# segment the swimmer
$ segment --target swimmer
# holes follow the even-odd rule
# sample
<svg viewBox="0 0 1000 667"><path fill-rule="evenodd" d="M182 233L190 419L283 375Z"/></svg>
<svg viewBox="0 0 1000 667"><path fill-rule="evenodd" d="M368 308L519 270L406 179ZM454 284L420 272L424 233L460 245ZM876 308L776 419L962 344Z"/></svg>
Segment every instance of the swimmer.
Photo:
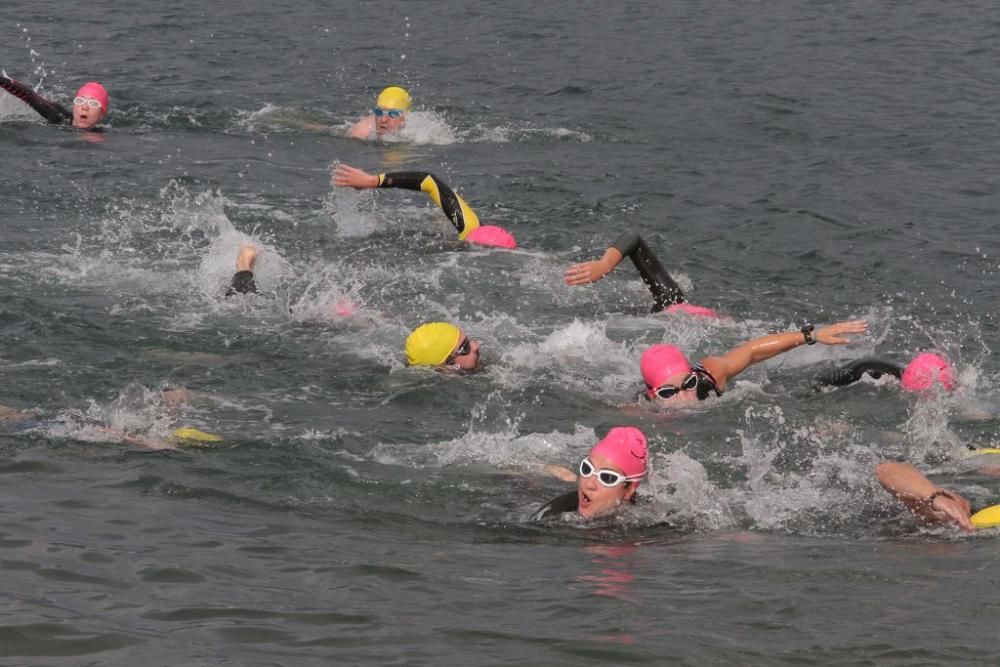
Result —
<svg viewBox="0 0 1000 667"><path fill-rule="evenodd" d="M466 202L438 177L428 172L399 172L372 174L348 165L341 164L337 166L331 181L335 187L349 187L359 190L379 188L398 188L424 192L437 204L449 219L459 235L458 239L479 245L509 249L517 248L515 240L507 230L493 225L481 225L477 215Z"/></svg>
<svg viewBox="0 0 1000 667"><path fill-rule="evenodd" d="M799 331L766 335L747 342L721 356L704 357L698 364L691 364L680 349L672 345L658 344L647 349L641 357L640 366L646 389L641 395L662 405L672 405L704 400L713 395L721 396L729 381L748 367L803 345L811 345L817 342L827 345L838 345L850 343L849 335L866 333L868 324L866 320L852 320L829 325L816 329L811 325L805 325Z"/></svg>
<svg viewBox="0 0 1000 667"><path fill-rule="evenodd" d="M898 462L884 462L877 465L876 472L878 480L882 486L904 504L915 517L928 524L953 524L966 531L972 531L974 527L970 519L972 513L970 502L958 494L936 485L910 464Z"/></svg>
<svg viewBox="0 0 1000 667"><path fill-rule="evenodd" d="M52 124L69 124L78 129L89 131L100 131L99 123L109 112L109 97L105 88L99 83L91 81L81 86L74 97L72 113L61 105L43 98L29 86L0 75L0 87L27 103L32 109Z"/></svg>
<svg viewBox="0 0 1000 667"><path fill-rule="evenodd" d="M634 232L625 232L607 249L599 260L588 261L572 265L565 272L564 279L567 285L578 286L596 282L612 271L626 256L630 258L653 296L654 302L650 312L656 313L663 311L669 313L684 312L693 316L720 318L719 314L712 309L687 303L686 299L681 289L670 276L642 238Z"/></svg>
<svg viewBox="0 0 1000 667"><path fill-rule="evenodd" d="M236 262L236 272L233 277L230 285L225 294L226 298L239 294L257 294L258 290L253 273L257 257L257 250L253 245L245 244L240 246Z"/></svg>
<svg viewBox="0 0 1000 667"><path fill-rule="evenodd" d="M461 329L453 324L442 322L432 322L423 324L415 329L407 338L405 348L408 363L412 366L432 366L441 371L451 373L467 373L478 369L480 365L480 344L466 335Z"/></svg>
<svg viewBox="0 0 1000 667"><path fill-rule="evenodd" d="M190 426L175 429L166 437L130 433L118 428L111 428L105 421L73 412L66 412L54 417L48 417L37 410L20 410L0 405L0 432L12 434L23 434L31 432L52 431L63 436L68 426L79 437L85 429L103 434L102 439L111 438L140 447L153 450L172 450L180 446L203 446L207 443L218 443L224 441L221 437ZM181 387L167 387L160 391L160 398L165 409L165 414L172 419L176 417L178 409L195 399L193 392Z"/></svg>
<svg viewBox="0 0 1000 667"><path fill-rule="evenodd" d="M608 515L636 503L636 491L641 481L647 474L648 451L646 438L639 429L632 427L613 427L601 441L594 446L580 464L576 490L562 494L544 505L531 517L531 521L540 521L565 512L574 512L587 519ZM573 481L574 475L566 469L559 469L565 471L560 477L567 481Z"/></svg>
<svg viewBox="0 0 1000 667"><path fill-rule="evenodd" d="M940 355L930 352L924 352L917 355L905 368L893 362L870 358L858 360L818 375L814 380L814 388L826 386L845 386L855 383L866 374L874 379L878 379L885 375L889 375L899 380L901 389L908 392L925 393L939 386L949 393L955 389L954 371L951 365Z"/></svg>
<svg viewBox="0 0 1000 667"><path fill-rule="evenodd" d="M357 121L346 133L346 137L365 140L397 133L405 126L406 115L410 110L412 102L410 94L403 87L391 86L382 90L377 99L373 112Z"/></svg>

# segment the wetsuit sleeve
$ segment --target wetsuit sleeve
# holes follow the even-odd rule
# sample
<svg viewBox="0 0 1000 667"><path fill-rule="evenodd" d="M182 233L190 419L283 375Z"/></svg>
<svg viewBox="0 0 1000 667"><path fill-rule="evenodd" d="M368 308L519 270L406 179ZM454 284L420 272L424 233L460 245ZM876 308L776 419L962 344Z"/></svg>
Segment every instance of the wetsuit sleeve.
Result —
<svg viewBox="0 0 1000 667"><path fill-rule="evenodd" d="M685 302L684 294L678 285L670 276L642 238L634 232L625 232L611 245L624 255L630 258L638 271L642 280L646 284L653 296L655 302L650 312L658 312L674 304Z"/></svg>
<svg viewBox="0 0 1000 667"><path fill-rule="evenodd" d="M886 373L900 379L904 368L897 364L872 358L868 358L855 361L848 364L823 373L816 377L813 383L815 387L830 386L845 386L858 381L866 374L877 380Z"/></svg>
<svg viewBox="0 0 1000 667"><path fill-rule="evenodd" d="M574 489L548 502L533 514L530 520L533 522L541 521L565 512L574 512L578 511L579 498L578 491Z"/></svg>
<svg viewBox="0 0 1000 667"><path fill-rule="evenodd" d="M244 294L251 293L256 294L258 291L253 272L244 270L246 271L238 271L233 277L231 285L228 289L225 296L228 298L236 294Z"/></svg>
<svg viewBox="0 0 1000 667"><path fill-rule="evenodd" d="M0 87L26 103L36 112L50 123L59 124L69 123L72 119L72 113L60 105L43 98L28 86L14 80L0 76Z"/></svg>
<svg viewBox="0 0 1000 667"><path fill-rule="evenodd" d="M380 188L399 188L424 192L437 204L449 219L458 232L460 240L464 240L469 233L480 226L478 217L468 204L446 184L434 175L427 172L392 172L378 175Z"/></svg>

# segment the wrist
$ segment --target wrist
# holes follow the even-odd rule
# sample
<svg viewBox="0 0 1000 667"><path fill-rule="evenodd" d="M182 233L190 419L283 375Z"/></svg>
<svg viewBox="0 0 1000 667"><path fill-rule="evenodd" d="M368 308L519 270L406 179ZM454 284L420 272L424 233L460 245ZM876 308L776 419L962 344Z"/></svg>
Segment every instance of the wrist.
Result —
<svg viewBox="0 0 1000 667"><path fill-rule="evenodd" d="M805 345L812 345L816 343L816 339L814 335L815 330L815 326L812 324L804 324L800 329L800 333L802 334L804 341Z"/></svg>
<svg viewBox="0 0 1000 667"><path fill-rule="evenodd" d="M940 497L951 498L952 494L945 490L939 488L932 492L927 498L924 502L930 509L935 510L935 503L936 499Z"/></svg>

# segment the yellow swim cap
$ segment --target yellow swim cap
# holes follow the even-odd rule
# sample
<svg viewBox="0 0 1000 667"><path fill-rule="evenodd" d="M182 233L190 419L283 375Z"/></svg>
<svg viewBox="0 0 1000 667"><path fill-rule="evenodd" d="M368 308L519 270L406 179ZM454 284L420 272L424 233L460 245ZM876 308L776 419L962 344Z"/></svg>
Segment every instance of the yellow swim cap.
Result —
<svg viewBox="0 0 1000 667"><path fill-rule="evenodd" d="M416 329L407 338L405 348L408 361L410 365L440 365L448 358L458 342L461 335L459 328L452 324L443 322L424 323Z"/></svg>
<svg viewBox="0 0 1000 667"><path fill-rule="evenodd" d="M383 109L399 109L405 111L409 111L411 106L411 99L410 95L404 88L396 86L391 86L384 89L379 95L376 102L377 106Z"/></svg>

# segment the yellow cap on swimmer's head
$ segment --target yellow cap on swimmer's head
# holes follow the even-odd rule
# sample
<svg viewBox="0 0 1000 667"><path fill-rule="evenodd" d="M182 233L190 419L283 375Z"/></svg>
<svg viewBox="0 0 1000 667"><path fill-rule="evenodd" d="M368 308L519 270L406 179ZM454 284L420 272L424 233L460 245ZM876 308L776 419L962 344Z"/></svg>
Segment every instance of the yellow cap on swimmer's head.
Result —
<svg viewBox="0 0 1000 667"><path fill-rule="evenodd" d="M444 363L451 354L459 340L462 332L455 325L443 322L424 323L415 329L407 338L405 348L407 359L410 365L429 365L436 366Z"/></svg>
<svg viewBox="0 0 1000 667"><path fill-rule="evenodd" d="M396 86L391 86L382 90L377 99L376 105L380 108L385 109L397 109L405 111L409 111L411 106L411 99L410 95L404 88Z"/></svg>

